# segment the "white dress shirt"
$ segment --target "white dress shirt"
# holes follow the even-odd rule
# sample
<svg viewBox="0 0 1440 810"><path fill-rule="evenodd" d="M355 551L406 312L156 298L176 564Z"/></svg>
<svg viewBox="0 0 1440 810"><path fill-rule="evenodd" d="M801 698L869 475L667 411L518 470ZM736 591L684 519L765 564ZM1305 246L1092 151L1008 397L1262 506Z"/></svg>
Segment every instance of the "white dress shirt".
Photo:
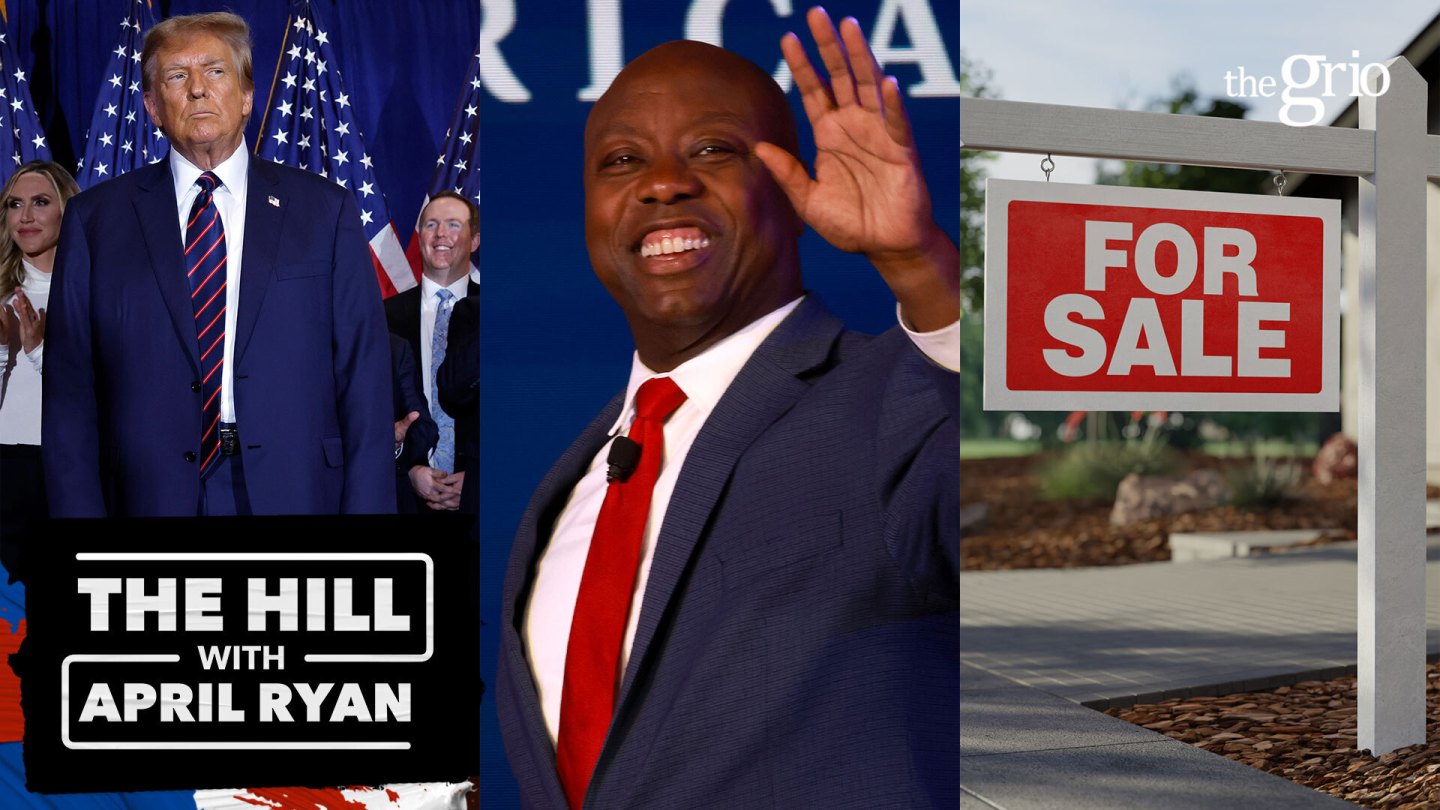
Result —
<svg viewBox="0 0 1440 810"><path fill-rule="evenodd" d="M234 340L237 321L244 235L249 156L244 139L234 153L213 170L223 184L212 195L223 227L226 245L226 308L221 400L221 421L237 422L233 392ZM185 230L194 202L200 191L197 180L205 172L188 161L174 149L170 149L169 158L178 206L179 241L184 244Z"/></svg>
<svg viewBox="0 0 1440 810"><path fill-rule="evenodd" d="M756 350L802 299L797 299L759 319L667 373L653 372L635 354L620 416L609 433L620 436L633 421L635 393L643 383L657 376L670 376L688 397L664 424L664 458L653 492L619 660L619 671L624 672L634 639L657 539L680 472L694 440L731 383ZM576 484L537 563L534 583L524 615L523 633L533 678L552 745L558 736L565 663L572 620L590 543L607 488L607 442L596 454L583 476ZM932 361L958 371L958 321L954 326L928 333L907 332ZM955 343L953 365L948 365L950 342Z"/></svg>
<svg viewBox="0 0 1440 810"><path fill-rule="evenodd" d="M11 344L0 343L0 444L40 445L41 441L41 396L44 340L30 352L23 351L18 333L9 337L16 350L12 357ZM51 273L41 271L30 263L22 259L25 276L21 288L37 312L48 307ZM14 293L0 302L0 306L14 307Z"/></svg>

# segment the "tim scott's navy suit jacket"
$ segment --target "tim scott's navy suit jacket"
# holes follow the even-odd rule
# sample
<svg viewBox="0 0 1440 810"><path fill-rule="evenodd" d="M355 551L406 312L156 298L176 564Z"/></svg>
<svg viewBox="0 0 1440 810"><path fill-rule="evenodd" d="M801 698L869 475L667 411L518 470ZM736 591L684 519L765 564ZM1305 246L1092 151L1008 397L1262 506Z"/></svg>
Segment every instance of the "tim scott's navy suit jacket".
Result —
<svg viewBox="0 0 1440 810"><path fill-rule="evenodd" d="M395 511L395 490L389 346L377 281L352 193L321 177L251 157L249 165L245 234L234 355L234 392L249 499L256 514L371 513ZM199 501L198 461L187 461L187 453L200 453L201 416L196 329L184 270L179 217L168 159L131 172L77 195L66 208L48 313L42 445L52 515L63 518L120 515L195 515Z"/></svg>
<svg viewBox="0 0 1440 810"><path fill-rule="evenodd" d="M752 807L859 808L958 807L958 376L932 365L898 328L876 338L850 333L812 294L766 340L738 375L702 428L680 474L657 543L631 654L612 723L584 804L593 808ZM566 807L520 633L536 561L573 486L602 444L623 402L616 397L561 458L536 491L518 530L504 585L497 707L507 750L527 807Z"/></svg>

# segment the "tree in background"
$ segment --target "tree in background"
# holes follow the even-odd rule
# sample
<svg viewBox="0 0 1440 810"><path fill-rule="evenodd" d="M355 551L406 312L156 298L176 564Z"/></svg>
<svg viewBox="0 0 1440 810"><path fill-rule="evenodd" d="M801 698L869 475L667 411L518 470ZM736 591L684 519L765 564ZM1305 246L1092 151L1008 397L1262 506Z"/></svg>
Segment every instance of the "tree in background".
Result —
<svg viewBox="0 0 1440 810"><path fill-rule="evenodd" d="M961 221L960 226L961 289L961 362L960 366L961 416L960 430L962 437L988 436L993 432L991 423L999 420L989 418L983 408L983 323L981 315L983 303L984 231L984 163L994 158L993 153L963 149L960 158ZM990 72L969 60L962 51L960 58L961 95L976 97L992 97Z"/></svg>
<svg viewBox="0 0 1440 810"><path fill-rule="evenodd" d="M961 221L960 228L961 283L962 311L977 315L982 311L983 299L984 233L984 164L995 158L994 153L962 149L960 160ZM960 58L960 83L962 95L979 98L996 97L990 86L992 77L990 71L968 59L962 50Z"/></svg>

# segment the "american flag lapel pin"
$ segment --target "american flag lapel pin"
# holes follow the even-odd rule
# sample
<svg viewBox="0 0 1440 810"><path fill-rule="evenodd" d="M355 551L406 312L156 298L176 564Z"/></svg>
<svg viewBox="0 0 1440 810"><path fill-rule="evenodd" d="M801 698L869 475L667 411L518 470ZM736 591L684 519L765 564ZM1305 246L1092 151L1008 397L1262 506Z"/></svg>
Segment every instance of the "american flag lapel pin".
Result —
<svg viewBox="0 0 1440 810"><path fill-rule="evenodd" d="M280 201L276 196L270 195L268 197L268 201L271 206L278 207L280 206Z"/></svg>

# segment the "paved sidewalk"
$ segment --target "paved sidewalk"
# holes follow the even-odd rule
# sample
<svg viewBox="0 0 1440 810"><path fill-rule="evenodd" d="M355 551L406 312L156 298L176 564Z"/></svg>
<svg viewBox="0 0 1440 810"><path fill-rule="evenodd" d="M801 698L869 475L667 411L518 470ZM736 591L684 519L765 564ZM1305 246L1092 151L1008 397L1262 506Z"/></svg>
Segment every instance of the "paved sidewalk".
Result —
<svg viewBox="0 0 1440 810"><path fill-rule="evenodd" d="M1296 674L1327 678L1353 671L1356 660L1356 544L1352 542L1261 557L1175 564L1169 562L1089 568L961 573L961 662L1099 709L1177 696L1271 688L1295 681ZM1427 650L1440 650L1440 542L1427 546Z"/></svg>
<svg viewBox="0 0 1440 810"><path fill-rule="evenodd" d="M961 573L961 785L964 810L1052 808L1318 808L1352 805L1076 704L1100 708L1184 696L1270 688L1306 677L1329 677L1355 671L1356 543L1346 543L1265 557L1060 570ZM1440 542L1427 545L1427 589L1440 594ZM1440 610L1434 597L1427 601L1428 651L1440 651Z"/></svg>

